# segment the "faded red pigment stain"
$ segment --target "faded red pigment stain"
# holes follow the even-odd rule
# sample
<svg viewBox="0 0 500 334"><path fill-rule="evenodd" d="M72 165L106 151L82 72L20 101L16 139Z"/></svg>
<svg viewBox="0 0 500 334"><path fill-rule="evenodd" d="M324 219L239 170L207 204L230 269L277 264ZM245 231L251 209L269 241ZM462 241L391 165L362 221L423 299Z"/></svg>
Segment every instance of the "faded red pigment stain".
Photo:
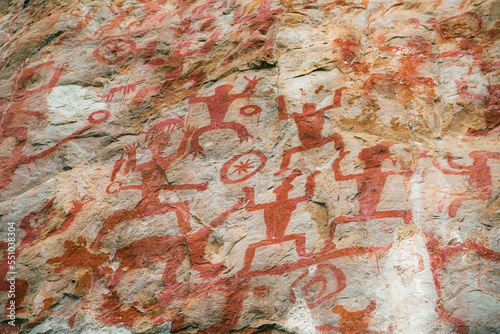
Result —
<svg viewBox="0 0 500 334"><path fill-rule="evenodd" d="M272 9L273 1L263 1L256 13L247 15L241 14L241 6L236 6L232 24L239 26L235 38L240 42L237 47L228 54L221 63L227 65L234 61L241 55L248 54L249 50L259 50L262 59L272 59L274 51L274 40L272 34L278 15L284 11L280 8L276 9Z"/></svg>
<svg viewBox="0 0 500 334"><path fill-rule="evenodd" d="M17 260L24 250L36 241L44 237L41 232L49 220L55 215L53 208L55 197L45 203L40 210L31 212L20 221L19 225L20 229L24 230L24 235L15 250L15 260ZM6 280L6 276L10 269L9 263L13 260L8 258L7 243L1 242L0 247L6 251L4 251L2 260L0 260L0 291L9 291L10 287L10 283ZM29 285L26 280L16 279L16 293L14 299L16 306L16 313L19 314L26 311L21 305L26 295Z"/></svg>
<svg viewBox="0 0 500 334"><path fill-rule="evenodd" d="M88 118L89 124L76 131L72 134L61 140L53 146L45 150L34 155L29 156L24 153L23 150L25 140L16 145L10 156L2 159L2 161L0 172L0 189L5 187L11 183L15 172L21 166L30 164L57 151L59 147L84 134L96 125L105 121L109 118L110 114L108 110L99 110L90 114Z"/></svg>
<svg viewBox="0 0 500 334"><path fill-rule="evenodd" d="M102 312L96 316L96 319L101 322L108 325L119 325L131 328L137 320L145 318L142 312L135 308L133 304L127 305L120 302L118 295L116 291L113 291L103 296L104 301L101 306Z"/></svg>
<svg viewBox="0 0 500 334"><path fill-rule="evenodd" d="M491 169L488 165L488 160L493 159L500 160L500 153L485 151L474 151L469 154L473 161L471 165L462 165L455 163L450 152L447 152L447 158L448 164L452 169L444 168L437 160L433 160L435 167L445 174L458 175L463 175L467 177L467 182L472 190L472 194L469 192L460 193L449 196L445 196L440 202L438 207L441 212L444 208L445 204L451 199L451 203L448 208L448 213L449 217L456 217L457 212L464 201L470 201L475 200L486 201L492 198L492 178Z"/></svg>
<svg viewBox="0 0 500 334"><path fill-rule="evenodd" d="M483 59L483 54L486 49L492 46L497 41L500 34L500 30L497 23L493 29L486 30L484 23L478 14L470 12L448 18L439 22L435 20L429 20L440 41L444 41L457 43L458 48L452 51L448 51L438 55L443 58L448 57L459 58L467 55L472 57L472 62L469 68L469 74L472 73L474 66L478 66L482 73L485 74L494 71L500 67L500 61L488 61Z"/></svg>
<svg viewBox="0 0 500 334"><path fill-rule="evenodd" d="M142 185L128 185L122 186L120 182L119 190L142 190L142 199L133 210L118 210L112 213L106 220L90 248L100 249L102 240L118 225L125 221L168 213L172 211L176 214L180 233L184 235L191 231L189 205L188 201L178 202L160 202L159 195L161 190L170 191L189 189L200 191L207 190L208 183L192 184L170 185L165 173L174 161L184 156L189 138L195 131L196 127L189 127L184 131L184 135L176 152L166 157L162 155L164 150L168 145L170 141L169 131L162 131L166 128L171 129L170 124L178 124L178 120L173 119L171 123L162 122L162 128L153 127L154 131L148 142L148 149L153 153L150 161L137 165L136 157L137 143L126 147L127 158L125 162L123 156L116 162L111 177L112 181L125 163L125 174L132 172L140 172L142 176Z"/></svg>
<svg viewBox="0 0 500 334"><path fill-rule="evenodd" d="M480 137L483 136L494 135L500 133L500 84L494 84L487 87L488 95L484 99L485 104L484 108L485 108L484 114L485 120L485 128L481 129L474 129L470 128L467 133L468 136Z"/></svg>
<svg viewBox="0 0 500 334"><path fill-rule="evenodd" d="M432 46L426 39L419 37L414 37L408 41L407 45L403 47L397 47L386 46L380 47L381 51L385 51L402 55L397 71L391 74L379 73L372 74L364 84L363 89L370 98L373 91L377 89L382 90L390 89L396 91L399 98L405 104L409 103L414 99L415 93L421 93L425 95L424 100L431 102L436 95L434 88L436 84L432 78L419 76L419 68L428 59L434 58L432 51Z"/></svg>
<svg viewBox="0 0 500 334"><path fill-rule="evenodd" d="M283 120L293 118L296 124L299 137L302 145L285 150L283 154L283 158L279 171L275 173L275 176L284 173L287 169L293 154L319 147L333 141L337 150L344 145L339 134L334 134L323 138L322 133L325 121L325 111L341 105L342 90L348 89L345 86L336 90L332 104L318 110L317 109L316 103L304 103L302 113L287 114L286 107L283 94L278 97L278 102L279 112L278 114L279 120Z"/></svg>
<svg viewBox="0 0 500 334"><path fill-rule="evenodd" d="M412 174L412 170L408 167L406 171L399 172L391 171L382 171L382 163L387 159L391 159L395 165L396 160L391 158L390 147L396 143L388 142L383 142L372 147L363 149L357 157L364 162L364 169L362 173L344 175L340 169L340 161L351 152L345 151L343 147L339 151L339 155L332 165L336 181L356 180L357 186L357 193L356 198L359 203L359 208L360 214L351 216L341 216L334 219L330 226L330 236L326 244L333 246L331 243L335 235L336 225L341 224L385 218L402 218L407 225L412 222L412 210L399 210L377 211L377 207L380 201L385 184L388 176L393 175L399 175L408 176Z"/></svg>
<svg viewBox="0 0 500 334"><path fill-rule="evenodd" d="M360 52L361 48L361 43L356 40L344 40L340 38L336 38L333 42L334 49L338 49L333 51L335 53L340 52L341 56L341 60L338 66L343 69L351 69L356 74L368 73L368 63L356 61Z"/></svg>
<svg viewBox="0 0 500 334"><path fill-rule="evenodd" d="M426 244L430 259L431 269L438 298L437 302L436 311L441 319L452 324L456 333L465 334L469 333L470 329L464 320L452 316L453 311L449 311L444 308L444 302L442 299L442 286L443 272L450 261L452 257L464 254L474 253L486 260L494 262L500 262L500 253L494 251L485 247L482 243L468 239L463 243L444 247L440 246L441 240L431 232L425 233L427 239Z"/></svg>
<svg viewBox="0 0 500 334"><path fill-rule="evenodd" d="M72 207L67 213L63 221L59 227L55 227L50 231L48 232L46 236L54 235L62 233L68 229L72 224L76 218L77 214L83 209L84 205L92 201L92 199L88 199L88 195L84 195L81 200L71 201Z"/></svg>
<svg viewBox="0 0 500 334"><path fill-rule="evenodd" d="M65 65L59 66L55 66L55 61L50 61L35 66L27 67L23 61L18 72L14 75L10 95L0 98L0 138L14 138L15 142L14 147L9 157L2 157L0 164L0 189L10 184L12 178L17 167L23 164L23 160L28 159L24 153L22 152L28 138L28 128L27 119L34 118L41 120L47 118L47 115L36 111L30 110L29 99L33 97L49 94L59 80L63 72L67 68Z"/></svg>
<svg viewBox="0 0 500 334"><path fill-rule="evenodd" d="M230 333L232 329L236 326L240 314L243 308L243 303L245 296L252 286L248 283L248 279L239 279L236 277L231 277L227 278L223 278L217 286L217 289L226 292L227 298L219 321L207 328L201 330L196 333L201 334L215 334Z"/></svg>
<svg viewBox="0 0 500 334"><path fill-rule="evenodd" d="M157 11L161 8L156 5L148 9L148 4L139 4L132 6L112 5L110 8L115 16L112 22L102 27L96 32L96 36L108 35L106 39L100 38L88 39L84 40L104 40L100 47L93 51L96 58L110 65L114 65L122 62L131 56L135 59L143 58L146 65L156 68L160 66L166 67L164 82L140 88L132 100L132 104L137 106L150 97L169 90L173 84L179 84L192 82L194 86L199 86L206 76L206 72L202 70L193 72L192 68L186 68L187 60L207 54L215 50L216 43L221 37L221 26L217 26L216 16L203 14L206 10L214 7L215 3L209 2L188 11L189 3L185 2L173 11L166 14ZM283 9L271 10L272 1L262 1L256 14L242 15L240 5L236 6L233 11L232 25L239 26L233 37L240 43L220 63L227 66L239 57L247 54L249 50L258 50L266 59L271 57L274 46L273 38L268 38L279 14ZM141 36L152 29L141 29L141 25L147 21L175 21L178 17L182 18L181 24L173 28L168 27L182 40L177 44L169 58L155 57L157 42L150 42L145 48L137 49L135 40L128 38L132 35ZM146 16L142 19L131 23L125 28L132 31L127 34L122 34L123 24L137 10L143 11ZM202 46L195 49L192 46L199 34L211 31L211 35ZM221 7L216 10L222 12L225 7ZM118 33L113 36L112 32Z"/></svg>
<svg viewBox="0 0 500 334"><path fill-rule="evenodd" d="M258 81L264 79L255 77L252 79L245 77L248 83L242 93L236 94L229 94L233 87L232 85L222 85L215 88L214 95L206 97L197 97L195 93L190 96L189 103L205 103L208 109L210 116L210 124L195 131L190 142L190 150L188 154L191 154L204 156L203 149L199 144L199 137L206 132L219 129L230 129L237 132L240 142L247 140L252 137L244 125L234 122L224 122L224 119L232 102L238 99L248 98L252 96Z"/></svg>

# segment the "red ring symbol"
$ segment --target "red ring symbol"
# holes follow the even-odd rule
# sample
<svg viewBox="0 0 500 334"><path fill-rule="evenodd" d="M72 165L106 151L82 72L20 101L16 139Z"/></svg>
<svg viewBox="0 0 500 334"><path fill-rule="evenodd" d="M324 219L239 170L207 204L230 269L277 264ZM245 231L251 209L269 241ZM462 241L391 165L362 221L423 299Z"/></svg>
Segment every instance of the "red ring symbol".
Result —
<svg viewBox="0 0 500 334"><path fill-rule="evenodd" d="M256 105L249 105L242 107L239 112L239 114L244 116L247 117L253 116L259 114L262 110L262 108L260 106ZM249 112L244 112L248 109L253 109L253 111Z"/></svg>
<svg viewBox="0 0 500 334"><path fill-rule="evenodd" d="M290 288L290 301L295 304L296 300L296 291L299 287L308 299L309 307L314 308L325 301L330 299L336 295L346 287L346 279L345 275L340 268L329 264L321 264L317 266L315 271L308 270L293 282ZM323 294L327 291L328 275L336 278L336 290L326 295ZM311 294L309 291L310 287L318 282L322 285L319 292L315 294Z"/></svg>
<svg viewBox="0 0 500 334"><path fill-rule="evenodd" d="M98 124L105 121L109 118L110 114L111 113L107 110L99 110L94 112L89 115L88 119L91 124ZM103 116L99 118L95 118L96 115L100 115L98 114L102 114Z"/></svg>
<svg viewBox="0 0 500 334"><path fill-rule="evenodd" d="M232 184L244 181L248 179L253 176L265 167L267 160L266 156L262 153L256 150L253 150L249 152L245 152L235 156L226 162L222 167L220 172L221 180L224 184ZM252 155L250 154L257 156L261 161L261 165L257 168L251 173L241 178L233 180L228 178L227 174L230 168L236 161L242 157L248 155Z"/></svg>
<svg viewBox="0 0 500 334"><path fill-rule="evenodd" d="M109 185L108 186L106 189L106 191L108 194L112 194L117 193L120 189L121 184L122 186L122 182L120 181L117 181L113 182ZM113 185L117 184L118 184L118 188L114 191L110 191L110 189Z"/></svg>

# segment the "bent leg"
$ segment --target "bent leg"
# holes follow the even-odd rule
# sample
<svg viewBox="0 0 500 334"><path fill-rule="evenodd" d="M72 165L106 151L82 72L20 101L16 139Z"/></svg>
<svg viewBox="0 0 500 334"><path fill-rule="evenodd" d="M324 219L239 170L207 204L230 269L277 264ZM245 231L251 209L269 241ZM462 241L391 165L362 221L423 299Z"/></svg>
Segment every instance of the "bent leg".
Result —
<svg viewBox="0 0 500 334"><path fill-rule="evenodd" d="M90 249L100 249L102 245L101 244L101 240L107 236L113 229L123 221L134 219L140 216L143 210L134 209L132 210L118 210L114 212L107 218L102 227L99 231L96 238L90 246Z"/></svg>
<svg viewBox="0 0 500 334"><path fill-rule="evenodd" d="M282 162L280 166L280 170L274 174L276 176L286 171L289 165L292 155L296 153L304 151L309 149L309 147L303 146L297 146L299 147L295 147L285 150L283 154L283 158Z"/></svg>
<svg viewBox="0 0 500 334"><path fill-rule="evenodd" d="M185 235L192 230L190 223L190 215L189 204L188 200L183 202L172 203L166 204L171 207L170 208L171 210L175 210L176 215L178 220L179 232L181 235Z"/></svg>
<svg viewBox="0 0 500 334"><path fill-rule="evenodd" d="M190 142L190 149L188 153L188 155L192 153L196 156L198 154L202 155L200 156L205 156L203 152L203 148L199 145L199 137L206 132L213 130L217 128L214 124L210 124L210 125L202 127L195 131L192 136Z"/></svg>
<svg viewBox="0 0 500 334"><path fill-rule="evenodd" d="M220 122L215 125L219 129L231 129L237 132L240 142L244 142L243 141L253 137L254 136L251 136L246 128L246 127L239 123L233 122Z"/></svg>
<svg viewBox="0 0 500 334"><path fill-rule="evenodd" d="M342 224L359 221L364 221L368 220L364 216L360 215L356 215L354 216L341 216L334 219L332 221L329 228L329 236L325 243L324 248L324 250L327 250L335 248L335 244L332 244L334 238L337 225Z"/></svg>

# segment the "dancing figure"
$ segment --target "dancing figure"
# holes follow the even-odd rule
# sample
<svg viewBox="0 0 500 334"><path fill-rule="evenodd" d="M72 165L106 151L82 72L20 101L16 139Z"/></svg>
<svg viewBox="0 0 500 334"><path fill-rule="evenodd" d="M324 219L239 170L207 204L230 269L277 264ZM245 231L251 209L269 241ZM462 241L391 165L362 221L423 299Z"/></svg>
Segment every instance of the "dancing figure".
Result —
<svg viewBox="0 0 500 334"><path fill-rule="evenodd" d="M456 217L458 210L464 201L479 200L486 201L492 198L492 179L491 170L488 164L488 159L495 159L500 160L500 153L497 153L485 151L474 151L468 154L473 160L472 164L468 166L458 164L454 162L451 153L447 151L447 157L448 165L455 170L446 169L436 160L433 161L434 165L442 172L445 174L458 175L468 175L467 182L472 189L472 195L470 191L453 195L454 198L448 208L448 215L452 218ZM439 210L442 211L446 203L450 200L450 196L446 195L439 203Z"/></svg>
<svg viewBox="0 0 500 334"><path fill-rule="evenodd" d="M189 153L199 154L204 156L203 149L199 144L199 137L206 132L218 129L230 129L236 131L241 142L252 137L248 132L248 130L242 124L234 122L224 122L224 119L232 102L238 99L248 98L253 95L257 82L263 79L255 77L252 79L245 77L248 83L242 93L236 94L229 94L233 87L232 85L222 85L215 88L215 95L204 97L197 97L195 93L190 96L189 103L203 102L207 105L210 116L210 124L195 131L191 139L191 145Z"/></svg>
<svg viewBox="0 0 500 334"><path fill-rule="evenodd" d="M283 154L283 159L279 171L274 174L277 175L282 174L287 169L293 154L322 146L333 141L335 142L335 148L338 149L343 146L341 137L337 134L330 135L326 137L322 137L322 133L325 121L325 111L340 105L342 92L347 87L343 87L335 90L334 100L332 104L318 110L316 108L316 103L304 103L302 113L287 114L286 107L283 95L278 96L279 120L283 120L293 118L296 124L300 140L302 145L285 150Z"/></svg>
<svg viewBox="0 0 500 334"><path fill-rule="evenodd" d="M252 261L254 257L256 248L260 247L292 240L296 240L297 253L301 256L307 256L308 254L305 249L305 244L306 240L304 234L296 234L286 235L285 233L293 213L296 209L299 203L310 200L314 194L315 184L315 177L320 171L316 171L308 176L305 186L305 195L295 198L289 198L288 194L293 188L292 181L303 173L298 170L294 170L288 177L283 180L282 184L274 189L273 193L277 194L274 202L258 204L254 203L254 193L255 189L247 187L241 188L245 193L245 199L247 202L245 209L249 211L263 210L264 219L266 226L266 231L267 239L249 245L245 253L244 260L243 272L249 271Z"/></svg>
<svg viewBox="0 0 500 334"><path fill-rule="evenodd" d="M339 224L385 218L402 218L406 224L412 223L412 212L409 210L399 210L377 211L377 207L380 201L383 190L388 176L393 175L407 175L413 171L409 168L405 172L387 171L382 171L382 164L386 159L390 159L390 153L389 148L395 143L389 143L383 142L372 147L363 149L358 156L365 164L363 173L346 175L342 174L340 167L340 161L351 152L345 151L343 147L339 151L339 155L332 165L336 181L356 180L357 186L357 193L356 197L359 203L359 215L343 216L335 218L332 222L330 228L330 235L325 247L332 247L331 242L333 239L336 227ZM397 160L391 159L394 164Z"/></svg>
<svg viewBox="0 0 500 334"><path fill-rule="evenodd" d="M124 163L125 163L125 173L134 172L140 172L142 176L142 185L131 185L119 186L119 190L138 189L142 191L142 199L133 210L117 210L107 218L99 232L91 247L97 249L101 247L101 240L105 237L118 225L124 221L164 214L172 211L176 212L180 235L186 235L191 229L188 201L178 202L173 203L160 201L159 196L161 190L176 191L174 190L194 189L198 191L206 190L208 186L207 182L199 184L193 184L171 185L167 178L165 171L171 166L173 162L182 157L186 150L189 138L197 128L189 126L185 131L181 142L176 152L166 157L162 156L163 151L170 141L170 135L167 131L159 132L149 140L148 148L152 153L152 157L150 161L136 165L136 156L137 144L131 145L126 147L127 158L126 163L123 155L115 164L115 169L113 170L112 179L114 177ZM120 181L116 181L112 184Z"/></svg>

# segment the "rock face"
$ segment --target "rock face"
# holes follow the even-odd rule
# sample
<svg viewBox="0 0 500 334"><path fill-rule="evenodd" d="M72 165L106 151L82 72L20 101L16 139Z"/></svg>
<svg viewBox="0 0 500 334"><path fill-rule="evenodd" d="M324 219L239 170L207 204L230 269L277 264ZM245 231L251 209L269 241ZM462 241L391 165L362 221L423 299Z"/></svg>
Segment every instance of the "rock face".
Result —
<svg viewBox="0 0 500 334"><path fill-rule="evenodd" d="M390 1L386 0L233 0L229 1L111 0L5 0L0 3L1 82L0 89L0 249L0 333L246 333L500 333L500 145L500 3L495 0Z"/></svg>

